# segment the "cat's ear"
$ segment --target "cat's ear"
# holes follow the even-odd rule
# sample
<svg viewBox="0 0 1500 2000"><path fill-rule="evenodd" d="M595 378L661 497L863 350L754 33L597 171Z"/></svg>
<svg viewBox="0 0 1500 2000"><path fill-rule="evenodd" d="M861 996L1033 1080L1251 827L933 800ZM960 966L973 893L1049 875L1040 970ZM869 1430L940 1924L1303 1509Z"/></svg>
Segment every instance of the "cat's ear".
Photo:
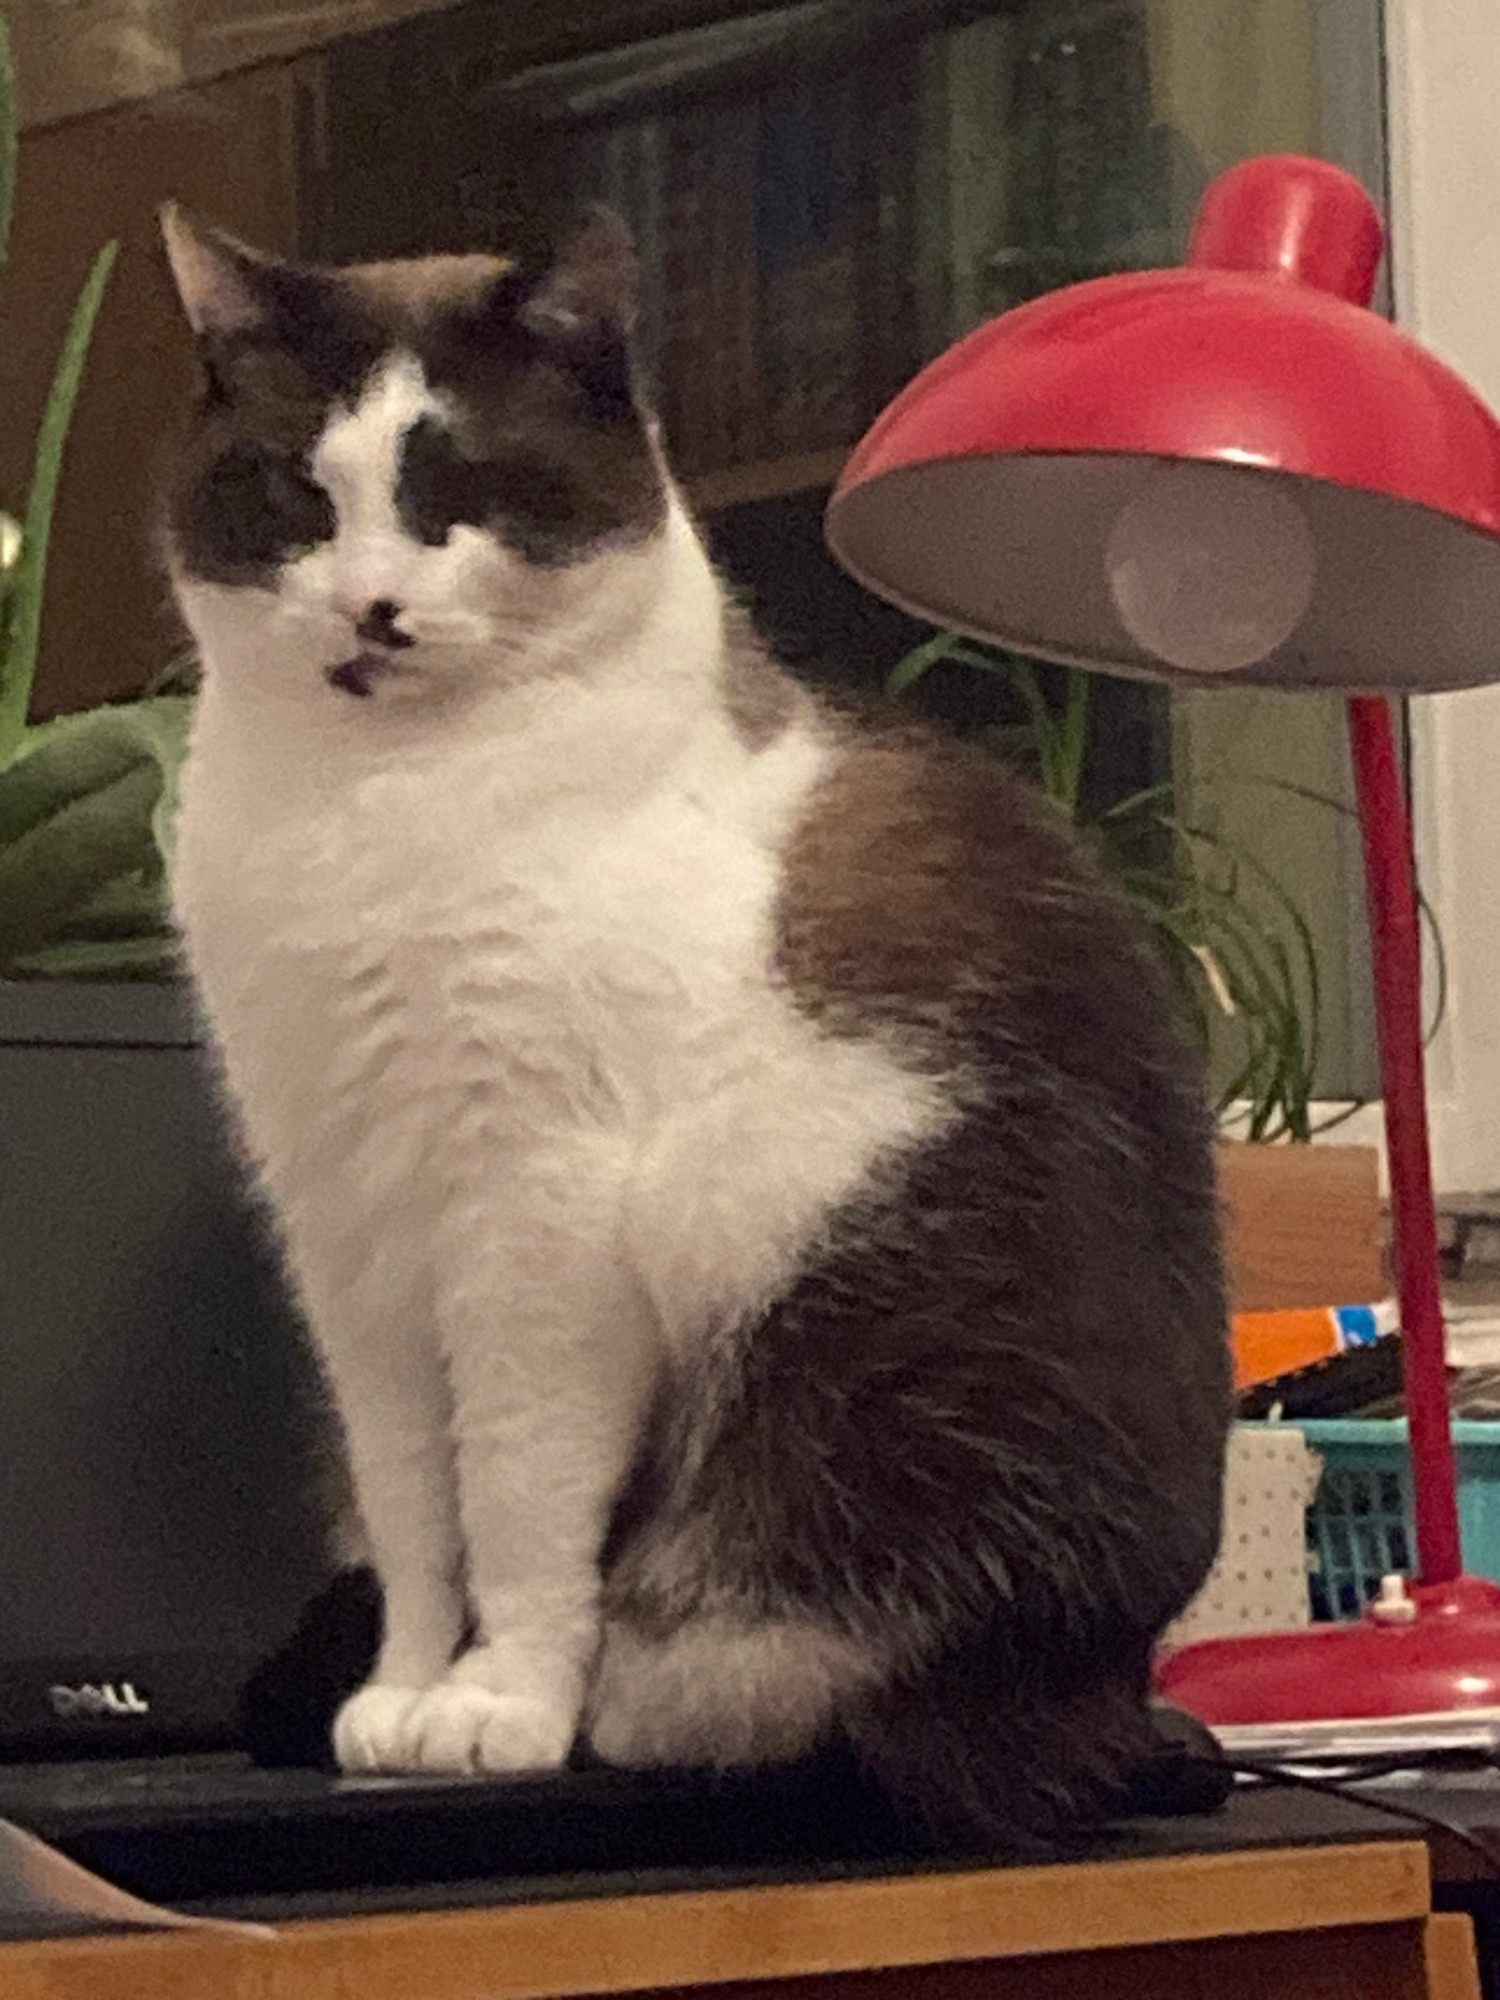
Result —
<svg viewBox="0 0 1500 2000"><path fill-rule="evenodd" d="M270 277L279 268L275 262L222 231L192 218L178 205L170 202L161 210L160 221L167 259L189 327L201 338L215 339L250 332L265 325L270 313Z"/></svg>
<svg viewBox="0 0 1500 2000"><path fill-rule="evenodd" d="M636 420L640 416L631 353L631 335L639 310L639 271L629 226L614 212L601 208L593 210L546 274L527 290L515 317L522 328L543 347L557 367L574 382L587 422L608 427Z"/></svg>
<svg viewBox="0 0 1500 2000"><path fill-rule="evenodd" d="M544 338L568 339L593 334L606 327L630 335L639 312L639 267L633 238L627 223L613 210L600 207L591 210L550 268L531 291L519 315L526 328Z"/></svg>

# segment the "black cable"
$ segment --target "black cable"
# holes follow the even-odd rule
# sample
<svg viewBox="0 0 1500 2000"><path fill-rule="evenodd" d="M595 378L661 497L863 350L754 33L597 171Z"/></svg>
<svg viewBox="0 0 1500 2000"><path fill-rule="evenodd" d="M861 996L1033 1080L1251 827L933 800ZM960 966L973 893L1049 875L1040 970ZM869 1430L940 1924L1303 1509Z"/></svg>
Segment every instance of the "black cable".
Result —
<svg viewBox="0 0 1500 2000"><path fill-rule="evenodd" d="M1230 1757L1226 1761L1234 1772L1268 1784L1310 1791L1373 1810L1431 1832L1447 1834L1483 1861L1487 1872L1500 1879L1500 1843L1423 1808L1395 1802L1384 1796L1372 1796L1360 1788L1358 1779L1317 1777L1273 1763ZM1362 1772L1363 1779L1443 1765L1453 1769L1453 1763L1440 1755L1426 1758L1408 1756L1369 1760Z"/></svg>
<svg viewBox="0 0 1500 2000"><path fill-rule="evenodd" d="M1358 1753L1330 1761L1325 1776L1349 1784L1360 1784L1403 1773L1474 1771L1492 1771L1500 1769L1491 1753L1469 1748L1383 1753ZM1247 1761L1243 1767L1247 1775L1260 1775L1262 1770L1295 1771L1303 1762L1294 1755L1283 1760L1271 1758ZM1231 1763L1231 1769L1242 1768L1238 1763Z"/></svg>

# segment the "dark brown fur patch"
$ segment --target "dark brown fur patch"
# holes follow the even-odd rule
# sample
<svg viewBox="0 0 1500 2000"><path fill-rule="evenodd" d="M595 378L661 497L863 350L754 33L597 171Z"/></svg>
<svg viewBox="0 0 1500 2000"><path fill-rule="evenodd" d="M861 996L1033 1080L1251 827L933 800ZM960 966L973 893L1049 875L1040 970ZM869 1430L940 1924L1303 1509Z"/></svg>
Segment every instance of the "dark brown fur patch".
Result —
<svg viewBox="0 0 1500 2000"><path fill-rule="evenodd" d="M664 1384L656 1428L617 1526L606 1590L611 1612L661 1636L704 1612L825 1622L890 1664L886 1686L849 1706L840 1721L873 1770L942 1832L1030 1851L1063 1842L1120 1796L1130 1762L1149 1738L1143 1704L1151 1643L1194 1593L1217 1547L1223 1454L1231 1408L1209 1119L1200 1076L1177 1038L1167 986L1127 911L1087 865L1051 809L985 756L910 730L851 740L791 844L781 910L780 973L795 1001L831 1035L882 1036L954 1084L961 1112L944 1136L888 1164L878 1182L832 1221L824 1244L784 1297L754 1327L726 1327Z"/></svg>
<svg viewBox="0 0 1500 2000"><path fill-rule="evenodd" d="M299 549L333 535L332 505L311 480L307 459L327 419L332 392L316 363L293 350L279 328L255 338L206 339L199 344L204 383L199 403L178 444L166 520L172 544L187 571L206 580L231 585L263 585ZM343 388L352 396L379 355L378 339L351 323Z"/></svg>
<svg viewBox="0 0 1500 2000"><path fill-rule="evenodd" d="M1134 919L1083 862L1076 843L1050 808L987 754L916 728L885 723L853 736L788 848L780 908L780 968L802 1008L836 1033L892 1026L965 1044L988 1016L1045 1006L1047 1043L1066 1070L1071 1047L1085 1066L1105 1052L1090 1036L1104 1030L1115 987L1141 977L1157 984Z"/></svg>

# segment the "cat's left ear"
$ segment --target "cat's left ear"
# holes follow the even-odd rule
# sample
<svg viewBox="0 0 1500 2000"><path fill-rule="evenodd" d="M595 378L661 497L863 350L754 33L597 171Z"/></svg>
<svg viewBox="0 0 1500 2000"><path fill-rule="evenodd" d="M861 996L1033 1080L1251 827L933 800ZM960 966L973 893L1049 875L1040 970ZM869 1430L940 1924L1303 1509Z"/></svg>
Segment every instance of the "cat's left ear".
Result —
<svg viewBox="0 0 1500 2000"><path fill-rule="evenodd" d="M267 317L266 277L275 268L273 261L221 230L198 221L173 202L161 210L160 221L167 260L189 325L198 337L222 337L251 331L263 325Z"/></svg>
<svg viewBox="0 0 1500 2000"><path fill-rule="evenodd" d="M532 289L520 311L520 320L530 331L544 338L564 340L597 336L601 330L612 329L628 337L635 325L639 309L639 267L632 235L627 223L614 211L601 207L592 209L543 278Z"/></svg>

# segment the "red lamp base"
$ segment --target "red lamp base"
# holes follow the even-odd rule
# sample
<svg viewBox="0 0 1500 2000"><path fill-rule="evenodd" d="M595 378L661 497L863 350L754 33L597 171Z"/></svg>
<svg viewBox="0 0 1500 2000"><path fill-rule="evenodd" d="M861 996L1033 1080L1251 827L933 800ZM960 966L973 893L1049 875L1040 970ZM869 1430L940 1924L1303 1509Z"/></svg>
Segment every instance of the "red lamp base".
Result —
<svg viewBox="0 0 1500 2000"><path fill-rule="evenodd" d="M1465 1575L1445 1584L1410 1587L1407 1610L1394 1621L1373 1609L1354 1623L1325 1625L1292 1632L1201 1641L1166 1656L1157 1668L1156 1692L1211 1727L1451 1717L1466 1711L1500 1711L1500 1584Z"/></svg>

